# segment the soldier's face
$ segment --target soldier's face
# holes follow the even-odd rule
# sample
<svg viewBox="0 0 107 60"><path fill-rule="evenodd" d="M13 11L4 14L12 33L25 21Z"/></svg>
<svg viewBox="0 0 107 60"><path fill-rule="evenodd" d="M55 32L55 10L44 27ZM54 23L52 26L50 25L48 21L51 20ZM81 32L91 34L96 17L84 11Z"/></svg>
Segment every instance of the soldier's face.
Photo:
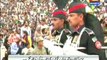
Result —
<svg viewBox="0 0 107 60"><path fill-rule="evenodd" d="M70 13L69 15L68 13L67 21L68 21L70 26L74 28L77 27L80 22L80 18L81 19L79 14L75 13Z"/></svg>
<svg viewBox="0 0 107 60"><path fill-rule="evenodd" d="M54 30L58 30L61 29L62 25L63 27L64 22L65 21L58 18L52 18L51 21L52 25L53 23L53 28Z"/></svg>

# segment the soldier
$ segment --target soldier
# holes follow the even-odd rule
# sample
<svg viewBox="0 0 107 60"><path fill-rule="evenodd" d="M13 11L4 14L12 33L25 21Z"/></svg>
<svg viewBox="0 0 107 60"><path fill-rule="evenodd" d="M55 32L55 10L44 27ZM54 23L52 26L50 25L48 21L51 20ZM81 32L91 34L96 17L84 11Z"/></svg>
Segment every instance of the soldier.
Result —
<svg viewBox="0 0 107 60"><path fill-rule="evenodd" d="M88 5L78 0L73 0L73 1L70 5L68 10L69 10L68 18L67 19L69 23L69 24L73 29L74 30L71 35L72 36L71 43L70 45L74 47L83 47L84 49L79 50L78 48L78 50L87 54L92 55L99 55L99 59L102 60L106 60L105 56L104 51L100 49L101 47L104 43L104 38L103 31L97 18L93 15L87 12L85 11L87 11L86 9L87 7L89 11L89 9Z"/></svg>
<svg viewBox="0 0 107 60"><path fill-rule="evenodd" d="M47 48L45 48L43 44L43 39L44 41L43 37L38 37L36 42L37 44L37 46L36 46L31 54L36 55L49 55L50 54Z"/></svg>
<svg viewBox="0 0 107 60"><path fill-rule="evenodd" d="M55 35L59 35L60 37L57 42L60 43L64 44L67 38L67 37L64 30L65 29L67 28L68 24L66 20L66 13L63 9L68 1L69 0L53 0L56 5L57 5L58 9L53 12L53 16L52 17L51 22L53 26L53 30L58 32L55 32L54 36Z"/></svg>

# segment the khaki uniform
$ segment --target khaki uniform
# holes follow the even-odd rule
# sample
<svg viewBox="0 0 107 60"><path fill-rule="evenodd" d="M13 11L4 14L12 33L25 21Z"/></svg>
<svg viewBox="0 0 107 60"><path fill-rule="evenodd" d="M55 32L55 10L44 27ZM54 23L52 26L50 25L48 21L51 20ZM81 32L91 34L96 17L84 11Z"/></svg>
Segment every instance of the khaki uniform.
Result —
<svg viewBox="0 0 107 60"><path fill-rule="evenodd" d="M43 47L42 49L38 49L37 46L32 53L34 55L47 55L46 49Z"/></svg>

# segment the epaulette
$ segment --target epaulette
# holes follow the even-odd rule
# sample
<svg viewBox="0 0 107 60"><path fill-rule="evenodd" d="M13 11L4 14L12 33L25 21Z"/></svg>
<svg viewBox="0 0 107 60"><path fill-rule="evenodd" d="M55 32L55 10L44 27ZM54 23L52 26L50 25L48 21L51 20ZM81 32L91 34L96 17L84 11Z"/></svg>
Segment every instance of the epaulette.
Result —
<svg viewBox="0 0 107 60"><path fill-rule="evenodd" d="M101 49L102 45L100 41L99 42L95 34L91 29L87 28L85 30L92 39L92 40L95 44L95 46L97 49Z"/></svg>
<svg viewBox="0 0 107 60"><path fill-rule="evenodd" d="M89 36L94 35L96 34L91 30L92 29L86 28L85 30L88 34Z"/></svg>
<svg viewBox="0 0 107 60"><path fill-rule="evenodd" d="M92 41L95 42L97 41L97 39L94 32L90 29L88 28L86 28L85 31L86 31L88 35L92 37Z"/></svg>

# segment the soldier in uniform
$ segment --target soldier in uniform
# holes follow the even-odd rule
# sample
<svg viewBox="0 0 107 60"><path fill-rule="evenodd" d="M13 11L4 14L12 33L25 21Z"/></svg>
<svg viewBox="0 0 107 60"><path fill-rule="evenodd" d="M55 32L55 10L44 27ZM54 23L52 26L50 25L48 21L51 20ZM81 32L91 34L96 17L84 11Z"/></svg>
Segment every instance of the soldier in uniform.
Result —
<svg viewBox="0 0 107 60"><path fill-rule="evenodd" d="M67 33L67 30L69 26L68 22L66 21L66 12L63 9L68 1L68 0L53 0L57 7L59 8L54 11L53 14L52 14L53 16L52 16L51 22L53 26L53 29L55 33L54 33L54 36L56 36L59 35L59 38L58 41L56 42L64 44L67 38L66 33L65 33L65 29ZM56 31L56 32L55 31ZM62 46L61 47L62 47Z"/></svg>
<svg viewBox="0 0 107 60"><path fill-rule="evenodd" d="M70 45L74 47L84 47L81 49L76 49L84 53L91 55L99 55L99 60L106 60L104 52L101 48L101 47L104 43L104 38L103 31L97 18L93 15L87 12L85 11L87 11L86 8L90 9L89 8L88 5L83 2L82 2L78 0L73 0L73 1L70 5L68 11L69 9L69 13L67 19L67 20L69 23L69 24L73 29L73 31L71 35L72 36L71 43Z"/></svg>

